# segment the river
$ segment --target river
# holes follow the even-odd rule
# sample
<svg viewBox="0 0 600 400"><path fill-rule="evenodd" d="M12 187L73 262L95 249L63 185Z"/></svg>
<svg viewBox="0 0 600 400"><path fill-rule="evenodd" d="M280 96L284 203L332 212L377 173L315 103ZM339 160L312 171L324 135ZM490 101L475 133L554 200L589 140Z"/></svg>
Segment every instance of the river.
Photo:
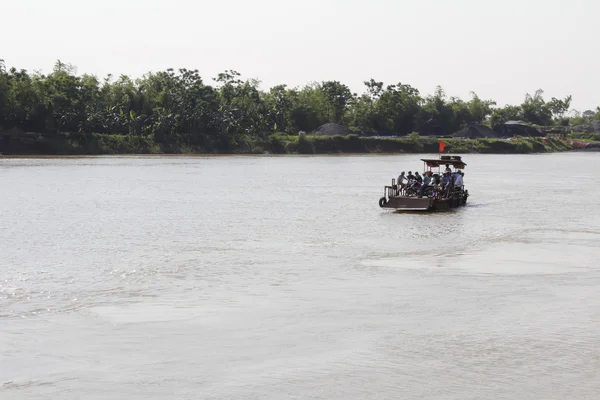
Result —
<svg viewBox="0 0 600 400"><path fill-rule="evenodd" d="M466 208L443 213L397 213L377 207L384 186L403 170L423 170L419 155L30 158L0 159L0 399L428 399L597 399L600 395L600 201L599 153L563 153L539 155L466 155L465 184L471 195Z"/></svg>

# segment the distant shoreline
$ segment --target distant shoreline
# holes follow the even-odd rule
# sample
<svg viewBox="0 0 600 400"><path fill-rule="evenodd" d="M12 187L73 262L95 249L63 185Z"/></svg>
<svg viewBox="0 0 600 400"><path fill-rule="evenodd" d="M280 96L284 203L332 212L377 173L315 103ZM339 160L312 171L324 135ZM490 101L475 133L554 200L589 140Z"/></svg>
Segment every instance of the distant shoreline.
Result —
<svg viewBox="0 0 600 400"><path fill-rule="evenodd" d="M243 158L263 158L320 157L373 156L409 156L413 155L420 156L435 154L426 152L420 153L410 153L397 152L393 153L329 153L307 154L290 153L282 154L263 153L259 154L253 153L233 153L229 154L197 153L141 153L137 154L133 153L121 154L89 154L67 155L18 154L12 154L8 155L0 154L0 160L5 159L68 159L121 158L226 158L236 157ZM443 153L442 155L447 156L468 154L473 155L496 155L500 156L505 155L537 155L561 153L582 153L587 151L575 149L561 151L521 153ZM436 159L439 154L435 153Z"/></svg>
<svg viewBox="0 0 600 400"><path fill-rule="evenodd" d="M420 137L387 138L352 135L343 136L287 135L273 135L265 139L240 142L228 151L220 151L214 148L175 141L164 143L157 143L152 136L115 135L105 134L78 134L56 134L49 136L38 134L31 134L25 137L15 136L10 143L2 148L0 157L92 156L115 155L139 156L144 155L168 156L175 155L218 156L245 155L311 155L328 154L332 155L369 154L393 155L400 154L438 154L440 140L445 143L446 149L444 153L457 154L528 154L572 151L576 148L567 141L551 138L518 137L509 140L501 139L471 139Z"/></svg>

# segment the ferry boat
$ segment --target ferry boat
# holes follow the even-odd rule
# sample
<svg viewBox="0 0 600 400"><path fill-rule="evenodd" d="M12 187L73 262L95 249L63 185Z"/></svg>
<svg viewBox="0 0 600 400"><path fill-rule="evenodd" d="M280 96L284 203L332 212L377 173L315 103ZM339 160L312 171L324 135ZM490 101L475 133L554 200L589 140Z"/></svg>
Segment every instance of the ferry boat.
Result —
<svg viewBox="0 0 600 400"><path fill-rule="evenodd" d="M409 188L403 188L397 183L395 179L392 179L392 185L384 187L384 196L379 199L379 206L382 208L411 211L432 211L445 210L465 206L469 195L468 191L463 186L457 187L452 187L450 191L438 190L434 187L429 187L420 197L417 189ZM466 163L462 160L461 156L442 156L438 159L421 159L424 163L424 173L430 171L432 175L437 174L440 178L448 166L453 175L465 169Z"/></svg>

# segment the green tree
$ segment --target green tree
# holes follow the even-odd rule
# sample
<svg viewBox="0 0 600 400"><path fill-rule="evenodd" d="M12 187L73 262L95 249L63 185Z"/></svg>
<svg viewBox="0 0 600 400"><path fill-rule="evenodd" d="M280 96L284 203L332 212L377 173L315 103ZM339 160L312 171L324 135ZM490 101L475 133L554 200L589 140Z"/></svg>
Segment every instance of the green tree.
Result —
<svg viewBox="0 0 600 400"><path fill-rule="evenodd" d="M572 96L569 95L563 99L558 99L553 97L547 104L548 108L556 119L563 120L566 114L570 107Z"/></svg>
<svg viewBox="0 0 600 400"><path fill-rule="evenodd" d="M485 121L485 120L492 115L493 110L492 106L496 106L496 102L492 100L482 100L478 97L476 93L471 92L472 99L467 105L470 115L471 121L481 123Z"/></svg>
<svg viewBox="0 0 600 400"><path fill-rule="evenodd" d="M524 120L533 124L544 126L545 125L552 125L552 112L549 106L543 98L543 90L538 89L533 96L527 94L524 101L521 105Z"/></svg>
<svg viewBox="0 0 600 400"><path fill-rule="evenodd" d="M353 97L352 93L347 86L337 81L326 81L321 84L319 89L323 94L323 101L328 121L336 123L342 123L347 110L347 106Z"/></svg>

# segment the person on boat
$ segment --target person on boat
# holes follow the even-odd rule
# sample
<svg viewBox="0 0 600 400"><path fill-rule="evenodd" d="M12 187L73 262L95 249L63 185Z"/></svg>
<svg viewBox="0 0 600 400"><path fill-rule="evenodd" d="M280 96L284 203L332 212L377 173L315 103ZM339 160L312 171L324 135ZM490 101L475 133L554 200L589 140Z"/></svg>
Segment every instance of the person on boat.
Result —
<svg viewBox="0 0 600 400"><path fill-rule="evenodd" d="M397 188L398 192L401 192L406 186L405 180L407 183L408 181L404 171L402 171L397 180Z"/></svg>
<svg viewBox="0 0 600 400"><path fill-rule="evenodd" d="M434 193L433 191L434 198L438 193L442 192L442 185L441 178L439 174L433 174L432 184L434 189Z"/></svg>
<svg viewBox="0 0 600 400"><path fill-rule="evenodd" d="M465 185L465 183L464 179L465 173L463 172L459 172L456 176L456 182L454 182L454 185L462 189Z"/></svg>
<svg viewBox="0 0 600 400"><path fill-rule="evenodd" d="M453 192L455 181L455 176L451 173L449 171L448 175L449 181L447 189L447 197L450 197L451 195L452 190Z"/></svg>
<svg viewBox="0 0 600 400"><path fill-rule="evenodd" d="M441 178L439 174L433 174L432 177L432 184L433 186L437 186L441 184Z"/></svg>
<svg viewBox="0 0 600 400"><path fill-rule="evenodd" d="M447 173L443 173L441 180L441 182L444 188L447 184L449 180L448 175Z"/></svg>
<svg viewBox="0 0 600 400"><path fill-rule="evenodd" d="M407 182L407 178L404 171L403 170L399 176L398 176L397 180L397 184L403 184L406 180Z"/></svg>
<svg viewBox="0 0 600 400"><path fill-rule="evenodd" d="M423 183L421 187L419 189L419 197L422 197L423 195L424 190L429 187L430 187L432 171L426 171L423 178Z"/></svg>
<svg viewBox="0 0 600 400"><path fill-rule="evenodd" d="M449 165L450 164L446 164L445 172L447 173L451 173L451 169Z"/></svg>
<svg viewBox="0 0 600 400"><path fill-rule="evenodd" d="M408 180L405 190L407 195L414 194L416 194L421 185L422 179L422 178L417 171L413 176L411 171L409 171L409 175L407 176Z"/></svg>
<svg viewBox="0 0 600 400"><path fill-rule="evenodd" d="M423 178L422 177L418 172L419 171L415 172L415 179L417 182L421 183L423 182Z"/></svg>
<svg viewBox="0 0 600 400"><path fill-rule="evenodd" d="M443 173L442 182L444 194L447 198L448 197L450 193L452 181L451 176L451 174L447 172Z"/></svg>
<svg viewBox="0 0 600 400"><path fill-rule="evenodd" d="M464 178L464 173L460 171L458 171L458 172L456 175L456 179L454 183L455 187L457 187L461 189L464 187L464 181L463 176Z"/></svg>

